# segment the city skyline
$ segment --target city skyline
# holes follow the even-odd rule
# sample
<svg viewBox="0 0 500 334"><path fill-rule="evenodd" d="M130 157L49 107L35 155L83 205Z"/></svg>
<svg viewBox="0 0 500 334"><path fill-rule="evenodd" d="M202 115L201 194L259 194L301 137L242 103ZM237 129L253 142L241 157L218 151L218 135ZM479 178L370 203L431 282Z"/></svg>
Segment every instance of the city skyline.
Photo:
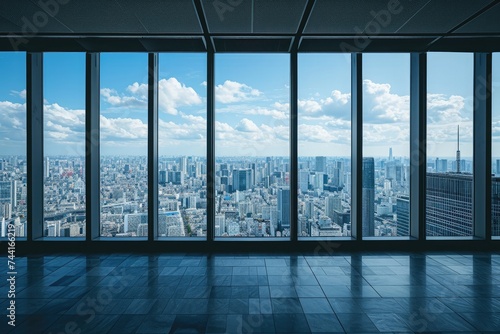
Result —
<svg viewBox="0 0 500 334"><path fill-rule="evenodd" d="M289 121L288 80L287 55L274 55L278 61L263 55L270 65L261 65L261 72L282 70L283 75L268 76L282 79L260 80L257 74L238 64L246 62L249 55L217 55L216 60L216 140L223 139L235 143L250 138L254 145L248 149L257 152L268 150L269 142L288 150ZM342 55L301 55L299 61L299 154L328 155L328 148L333 146L338 153L332 156L347 156L350 151L350 78L349 59ZM190 150L185 154L204 156L206 149L206 91L204 54L191 54L188 62L179 55L160 55L160 153L173 155L182 153L180 147ZM142 54L101 54L101 134L114 149L108 149L104 144L102 154L145 154L147 136L146 101L144 93L147 71L147 57ZM84 58L83 54L69 54L48 53L45 58L45 134L47 155L53 155L72 146L81 151L84 145ZM373 156L386 156L385 143L393 146L395 156L404 156L407 145L398 148L405 140L407 131L402 128L401 137L382 135L399 131L393 126L405 118L406 110L400 117L393 107L407 103L409 98L405 89L410 84L391 71L383 71L385 63L391 64L391 56L384 55L384 62L376 54L365 58L364 88L365 124L378 129L376 133L381 134L373 143L365 141ZM429 121L438 124L459 124L463 127L462 156L470 157L472 135L469 129L471 102L471 83L455 86L456 91L441 79L433 76L429 68ZM0 108L4 115L0 127L0 141L7 154L20 154L24 137L21 131L14 133L12 129L25 130L25 109L24 68L23 55L11 54L1 56L12 61L21 69L14 73L7 69L13 80L1 83ZM454 134L448 125L439 137L433 138L437 144L428 148L429 156L442 157L454 146ZM472 54L460 54L451 58L449 67L469 67ZM429 53L429 67L438 68L443 61L444 55ZM229 156L240 152L233 146L219 146L216 155ZM62 82L56 70L59 66L67 71L69 79ZM328 80L328 71L320 70L322 66L337 74ZM376 111L379 116L370 118L366 110ZM500 149L493 145L494 155L500 157ZM128 71L121 71L117 68L126 64ZM494 135L498 118L494 112ZM68 87L68 92L61 93L61 86ZM276 155L280 152L267 152L261 155ZM309 58L319 58L314 65ZM498 99L493 99L494 107L498 105ZM281 67L276 68L276 62L282 62ZM494 57L494 66L498 61L498 57ZM170 144L176 147L163 148Z"/></svg>

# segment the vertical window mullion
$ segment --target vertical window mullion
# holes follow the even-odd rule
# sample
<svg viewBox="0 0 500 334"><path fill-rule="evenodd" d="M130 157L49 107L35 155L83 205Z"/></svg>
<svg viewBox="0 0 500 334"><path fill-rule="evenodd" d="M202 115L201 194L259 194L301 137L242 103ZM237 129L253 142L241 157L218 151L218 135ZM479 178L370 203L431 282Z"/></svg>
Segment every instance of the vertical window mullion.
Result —
<svg viewBox="0 0 500 334"><path fill-rule="evenodd" d="M426 53L412 53L410 63L410 164L410 237L419 240L425 240L426 235L425 216L426 192L426 148L427 90L427 62Z"/></svg>
<svg viewBox="0 0 500 334"><path fill-rule="evenodd" d="M353 53L351 56L351 160L351 193L353 194L351 198L351 237L359 241L362 240L362 196L362 136L362 102L362 53Z"/></svg>
<svg viewBox="0 0 500 334"><path fill-rule="evenodd" d="M298 241L298 214L297 209L298 197L297 199L298 191L298 130L298 55L296 50L293 50L290 55L290 197L291 195L290 204L290 235L292 243Z"/></svg>
<svg viewBox="0 0 500 334"><path fill-rule="evenodd" d="M99 146L100 128L100 53L86 53L86 60L86 119L85 123L86 143L85 168L86 176L86 241L89 242L99 237L100 221L100 172L99 168L100 150Z"/></svg>
<svg viewBox="0 0 500 334"><path fill-rule="evenodd" d="M28 204L27 211L28 218L27 225L27 232L26 236L28 241L35 240L43 236L43 170L43 139L43 53L39 52L27 52L27 75L26 86L27 92L26 96L27 110L27 183L28 194L27 203Z"/></svg>
<svg viewBox="0 0 500 334"><path fill-rule="evenodd" d="M215 231L215 153L215 114L214 116L215 108L215 57L214 50L210 49L207 52L207 131L207 243L213 243Z"/></svg>
<svg viewBox="0 0 500 334"><path fill-rule="evenodd" d="M148 241L152 241L156 239L158 234L158 66L158 53L149 53L148 56Z"/></svg>
<svg viewBox="0 0 500 334"><path fill-rule="evenodd" d="M492 81L492 53L474 53L474 79L473 140L473 204L473 236L483 239L489 240L491 237L491 144L492 132L491 128L492 114L492 99L491 95Z"/></svg>

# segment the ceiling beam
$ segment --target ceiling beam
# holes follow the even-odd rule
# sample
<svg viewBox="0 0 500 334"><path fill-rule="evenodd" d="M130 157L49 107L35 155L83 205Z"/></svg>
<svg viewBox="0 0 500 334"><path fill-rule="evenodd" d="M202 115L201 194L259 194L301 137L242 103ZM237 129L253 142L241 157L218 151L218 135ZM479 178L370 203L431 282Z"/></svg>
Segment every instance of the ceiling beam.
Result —
<svg viewBox="0 0 500 334"><path fill-rule="evenodd" d="M215 48L210 34L209 31L208 25L201 1L202 0L193 0L194 6L195 6L199 22L202 28L205 41L207 49L207 51L211 52L215 52Z"/></svg>
<svg viewBox="0 0 500 334"><path fill-rule="evenodd" d="M449 36L455 31L459 29L478 17L484 13L500 3L500 0L494 0L494 1L490 3L457 25L444 34L442 34L427 45L426 50L429 50L432 46L433 45L443 38ZM459 34L453 34L454 36Z"/></svg>
<svg viewBox="0 0 500 334"><path fill-rule="evenodd" d="M301 38L304 31L306 25L308 21L313 8L315 3L315 0L308 0L305 8L298 28L297 31L292 39L290 46L289 52L296 51L298 50Z"/></svg>

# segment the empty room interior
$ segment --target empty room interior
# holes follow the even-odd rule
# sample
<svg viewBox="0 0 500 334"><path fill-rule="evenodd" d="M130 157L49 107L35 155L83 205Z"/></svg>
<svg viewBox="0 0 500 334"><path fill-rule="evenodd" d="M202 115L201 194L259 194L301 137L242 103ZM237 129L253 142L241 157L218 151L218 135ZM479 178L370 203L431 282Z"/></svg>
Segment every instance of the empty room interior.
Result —
<svg viewBox="0 0 500 334"><path fill-rule="evenodd" d="M1 333L500 333L500 19L500 0L9 0L0 2L0 165Z"/></svg>

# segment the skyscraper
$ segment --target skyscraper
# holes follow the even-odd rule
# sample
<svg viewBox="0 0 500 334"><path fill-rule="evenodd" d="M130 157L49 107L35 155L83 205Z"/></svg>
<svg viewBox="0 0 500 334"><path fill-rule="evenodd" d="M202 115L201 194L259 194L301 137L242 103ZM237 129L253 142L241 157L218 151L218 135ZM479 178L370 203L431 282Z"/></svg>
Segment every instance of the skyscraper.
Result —
<svg viewBox="0 0 500 334"><path fill-rule="evenodd" d="M17 206L17 181L15 180L12 181L11 190L11 202L12 208L16 208Z"/></svg>
<svg viewBox="0 0 500 334"><path fill-rule="evenodd" d="M315 160L316 160L316 164L315 169L316 172L326 173L327 172L326 167L326 157L324 156L317 156Z"/></svg>
<svg viewBox="0 0 500 334"><path fill-rule="evenodd" d="M472 235L472 185L473 179L471 174L443 173L428 173L426 179L427 188L426 191L426 206L427 236L468 236Z"/></svg>
<svg viewBox="0 0 500 334"><path fill-rule="evenodd" d="M166 185L167 181L167 172L164 170L160 171L159 172L159 184L164 185Z"/></svg>
<svg viewBox="0 0 500 334"><path fill-rule="evenodd" d="M397 236L409 236L409 225L410 209L409 196L399 196L396 201L397 205L396 206L397 220L396 224L397 230Z"/></svg>
<svg viewBox="0 0 500 334"><path fill-rule="evenodd" d="M363 158L362 171L362 216L363 232L363 236L374 236L374 211L375 189L374 161L374 158L371 157Z"/></svg>
<svg viewBox="0 0 500 334"><path fill-rule="evenodd" d="M448 163L447 159L442 159L436 158L436 160L435 171L439 173L441 172L444 173L448 171Z"/></svg>
<svg viewBox="0 0 500 334"><path fill-rule="evenodd" d="M342 205L341 200L338 196L330 195L325 198L325 215L332 219L332 222L334 219L334 211L342 212Z"/></svg>
<svg viewBox="0 0 500 334"><path fill-rule="evenodd" d="M179 162L180 171L181 171L185 174L187 174L187 158L188 157L184 156L180 158L180 164Z"/></svg>
<svg viewBox="0 0 500 334"><path fill-rule="evenodd" d="M10 181L0 181L0 204L3 203L10 203L11 201L12 192L11 188L12 186L12 182Z"/></svg>
<svg viewBox="0 0 500 334"><path fill-rule="evenodd" d="M309 171L305 170L300 170L299 173L299 189L302 193L306 193L308 191L309 181Z"/></svg>
<svg viewBox="0 0 500 334"><path fill-rule="evenodd" d="M285 228L290 229L290 191L289 187L283 187L278 189L278 226L281 226L284 230Z"/></svg>
<svg viewBox="0 0 500 334"><path fill-rule="evenodd" d="M492 236L500 236L500 177L492 177L492 189L491 193L492 201L491 205L492 209L491 217L492 225Z"/></svg>
<svg viewBox="0 0 500 334"><path fill-rule="evenodd" d="M236 191L244 191L252 188L253 187L252 180L252 170L250 169L235 169L237 170L233 170L233 189L232 187L233 192Z"/></svg>

